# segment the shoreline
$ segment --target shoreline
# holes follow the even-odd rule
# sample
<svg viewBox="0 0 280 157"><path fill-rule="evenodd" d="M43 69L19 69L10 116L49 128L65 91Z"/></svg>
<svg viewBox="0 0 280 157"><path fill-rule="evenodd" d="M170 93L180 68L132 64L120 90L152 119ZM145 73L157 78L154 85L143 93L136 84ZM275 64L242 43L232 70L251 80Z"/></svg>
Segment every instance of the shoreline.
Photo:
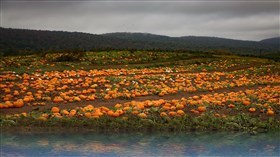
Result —
<svg viewBox="0 0 280 157"><path fill-rule="evenodd" d="M70 128L58 127L29 127L19 126L13 127L15 126L11 127L2 127L1 130L1 134L53 134L77 134L75 133L84 134L90 133L105 134L155 134L159 133L163 134L168 133L166 134L170 134L187 133L185 134L194 133L200 134L207 133L219 133L224 132L231 133L252 134L250 135L265 133L272 133L277 132L278 134L280 130L279 128L275 130L260 130L256 131L248 130L182 130L178 131L178 130L174 131L168 130L133 130L135 131L129 130L103 130L91 128L84 128L74 127Z"/></svg>

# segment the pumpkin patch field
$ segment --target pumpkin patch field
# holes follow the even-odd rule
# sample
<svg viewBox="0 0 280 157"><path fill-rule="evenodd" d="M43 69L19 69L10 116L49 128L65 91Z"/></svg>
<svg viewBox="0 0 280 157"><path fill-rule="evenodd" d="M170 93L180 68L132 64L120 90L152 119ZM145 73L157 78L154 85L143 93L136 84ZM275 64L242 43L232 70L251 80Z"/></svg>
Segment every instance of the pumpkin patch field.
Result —
<svg viewBox="0 0 280 157"><path fill-rule="evenodd" d="M45 56L31 56L5 57L1 59L0 68L0 98L1 128L12 129L20 127L31 128L35 127L50 128L82 128L94 130L119 131L148 131L152 130L161 131L195 131L224 130L258 132L276 130L280 130L280 64L270 60L250 57L214 55L210 54L200 55L192 53L150 52L140 52L113 51L104 53L87 52L84 56L72 59L60 54L49 54Z"/></svg>

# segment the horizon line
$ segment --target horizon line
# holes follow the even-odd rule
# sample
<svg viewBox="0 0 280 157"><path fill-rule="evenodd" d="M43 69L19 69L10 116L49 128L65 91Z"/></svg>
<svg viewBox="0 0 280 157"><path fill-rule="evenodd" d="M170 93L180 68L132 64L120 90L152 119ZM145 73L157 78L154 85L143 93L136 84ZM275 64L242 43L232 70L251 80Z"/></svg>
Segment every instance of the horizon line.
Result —
<svg viewBox="0 0 280 157"><path fill-rule="evenodd" d="M118 32L119 31L114 32L98 33L94 33L79 31L75 31L59 30L41 29L24 28L10 27L6 27L0 26L0 28L9 29L15 29L37 31L48 31L59 32L76 33L82 33L86 34L97 35L104 36L105 34L122 33L126 33L137 34L135 33L144 34L148 34L152 35L163 36L172 38L189 37L205 37L220 38L234 40L249 41L253 41L257 42L265 39L274 38L280 37L280 36L275 36L267 38L266 38L259 40L241 39L230 38L226 37L213 36L207 35L190 35L176 36L172 36L160 34L156 34L148 32L136 32L138 31L132 32L134 31L128 32L124 31Z"/></svg>

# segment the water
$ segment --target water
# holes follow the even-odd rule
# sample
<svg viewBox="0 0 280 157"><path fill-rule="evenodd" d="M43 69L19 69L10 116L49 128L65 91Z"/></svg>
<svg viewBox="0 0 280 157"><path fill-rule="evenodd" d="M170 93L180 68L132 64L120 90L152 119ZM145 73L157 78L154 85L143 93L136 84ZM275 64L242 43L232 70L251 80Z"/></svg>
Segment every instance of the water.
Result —
<svg viewBox="0 0 280 157"><path fill-rule="evenodd" d="M280 140L279 133L265 133L254 135L235 133L176 133L132 134L123 134L84 133L57 133L23 134L1 133L1 157L28 156L81 156L168 156L166 157L175 156L263 156L280 156Z"/></svg>

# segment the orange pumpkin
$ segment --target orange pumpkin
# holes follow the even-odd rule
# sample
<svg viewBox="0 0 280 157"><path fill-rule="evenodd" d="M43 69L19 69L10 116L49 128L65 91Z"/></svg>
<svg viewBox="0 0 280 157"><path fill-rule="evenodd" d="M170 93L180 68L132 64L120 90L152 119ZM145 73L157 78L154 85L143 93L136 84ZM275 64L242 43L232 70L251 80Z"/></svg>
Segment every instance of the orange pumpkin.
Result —
<svg viewBox="0 0 280 157"><path fill-rule="evenodd" d="M138 117L146 119L144 118L147 118L147 115L144 113L140 113L139 112Z"/></svg>
<svg viewBox="0 0 280 157"><path fill-rule="evenodd" d="M53 117L59 118L63 118L62 117L60 113L53 113Z"/></svg>
<svg viewBox="0 0 280 157"><path fill-rule="evenodd" d="M121 104L117 104L116 103L115 108L121 108L123 106Z"/></svg>
<svg viewBox="0 0 280 157"><path fill-rule="evenodd" d="M14 106L14 104L9 101L6 101L5 104L6 107L4 108L9 108Z"/></svg>
<svg viewBox="0 0 280 157"><path fill-rule="evenodd" d="M135 110L131 112L132 114L136 115L140 112L136 110Z"/></svg>
<svg viewBox="0 0 280 157"><path fill-rule="evenodd" d="M250 101L246 101L248 100L241 102L246 106L250 105Z"/></svg>
<svg viewBox="0 0 280 157"><path fill-rule="evenodd" d="M110 116L113 116L114 112L111 110L110 110L106 113Z"/></svg>
<svg viewBox="0 0 280 157"><path fill-rule="evenodd" d="M166 112L161 112L160 115L162 117L167 117L168 116Z"/></svg>
<svg viewBox="0 0 280 157"><path fill-rule="evenodd" d="M199 106L197 110L200 112L205 112L206 111L206 107L204 106Z"/></svg>
<svg viewBox="0 0 280 157"><path fill-rule="evenodd" d="M62 114L65 115L69 115L69 112L66 110L62 110Z"/></svg>
<svg viewBox="0 0 280 157"><path fill-rule="evenodd" d="M64 101L63 98L62 98L59 96L58 96L54 98L53 101L55 103L63 102Z"/></svg>
<svg viewBox="0 0 280 157"><path fill-rule="evenodd" d="M0 103L0 109L4 108L4 104Z"/></svg>
<svg viewBox="0 0 280 157"><path fill-rule="evenodd" d="M171 116L176 116L178 114L176 112L172 111L170 111L169 114Z"/></svg>
<svg viewBox="0 0 280 157"><path fill-rule="evenodd" d="M170 109L170 110L175 111L176 109L176 107L175 106L171 106Z"/></svg>
<svg viewBox="0 0 280 157"><path fill-rule="evenodd" d="M176 109L183 109L184 107L184 105L182 104L177 104L176 107Z"/></svg>
<svg viewBox="0 0 280 157"><path fill-rule="evenodd" d="M254 108L249 108L249 112L253 113L254 112L257 110Z"/></svg>
<svg viewBox="0 0 280 157"><path fill-rule="evenodd" d="M74 96L74 101L81 101L81 99L80 98L76 96L75 98Z"/></svg>
<svg viewBox="0 0 280 157"><path fill-rule="evenodd" d="M14 101L14 107L15 107L19 108L24 106L24 101L22 99L18 99L15 103Z"/></svg>
<svg viewBox="0 0 280 157"><path fill-rule="evenodd" d="M131 109L131 107L127 106L122 109L125 111L127 111Z"/></svg>
<svg viewBox="0 0 280 157"><path fill-rule="evenodd" d="M112 116L115 117L115 118L120 116L119 112L114 112Z"/></svg>
<svg viewBox="0 0 280 157"><path fill-rule="evenodd" d="M269 116L273 116L274 115L274 111L269 109L266 114Z"/></svg>
<svg viewBox="0 0 280 157"><path fill-rule="evenodd" d="M23 100L25 102L30 102L31 101L30 97L25 96Z"/></svg>
<svg viewBox="0 0 280 157"><path fill-rule="evenodd" d="M99 111L100 112L96 112L92 113L93 118L94 117L98 117L103 115L103 113Z"/></svg>
<svg viewBox="0 0 280 157"><path fill-rule="evenodd" d="M90 112L86 112L85 114L84 112L84 116L88 118L91 118L91 113Z"/></svg>
<svg viewBox="0 0 280 157"><path fill-rule="evenodd" d="M194 101L195 100L199 100L199 96L193 96Z"/></svg>
<svg viewBox="0 0 280 157"><path fill-rule="evenodd" d="M19 91L17 90L15 90L13 94L14 96L18 96L19 95Z"/></svg>
<svg viewBox="0 0 280 157"><path fill-rule="evenodd" d="M69 114L70 117L72 117L76 115L77 111L73 109L72 109Z"/></svg>
<svg viewBox="0 0 280 157"><path fill-rule="evenodd" d="M25 112L24 112L19 115L22 115L23 117L27 117L27 113Z"/></svg>
<svg viewBox="0 0 280 157"><path fill-rule="evenodd" d="M60 109L57 107L52 107L51 110L53 113L59 113Z"/></svg>
<svg viewBox="0 0 280 157"><path fill-rule="evenodd" d="M181 116L185 115L185 112L183 110L179 110L178 109L177 114Z"/></svg>

